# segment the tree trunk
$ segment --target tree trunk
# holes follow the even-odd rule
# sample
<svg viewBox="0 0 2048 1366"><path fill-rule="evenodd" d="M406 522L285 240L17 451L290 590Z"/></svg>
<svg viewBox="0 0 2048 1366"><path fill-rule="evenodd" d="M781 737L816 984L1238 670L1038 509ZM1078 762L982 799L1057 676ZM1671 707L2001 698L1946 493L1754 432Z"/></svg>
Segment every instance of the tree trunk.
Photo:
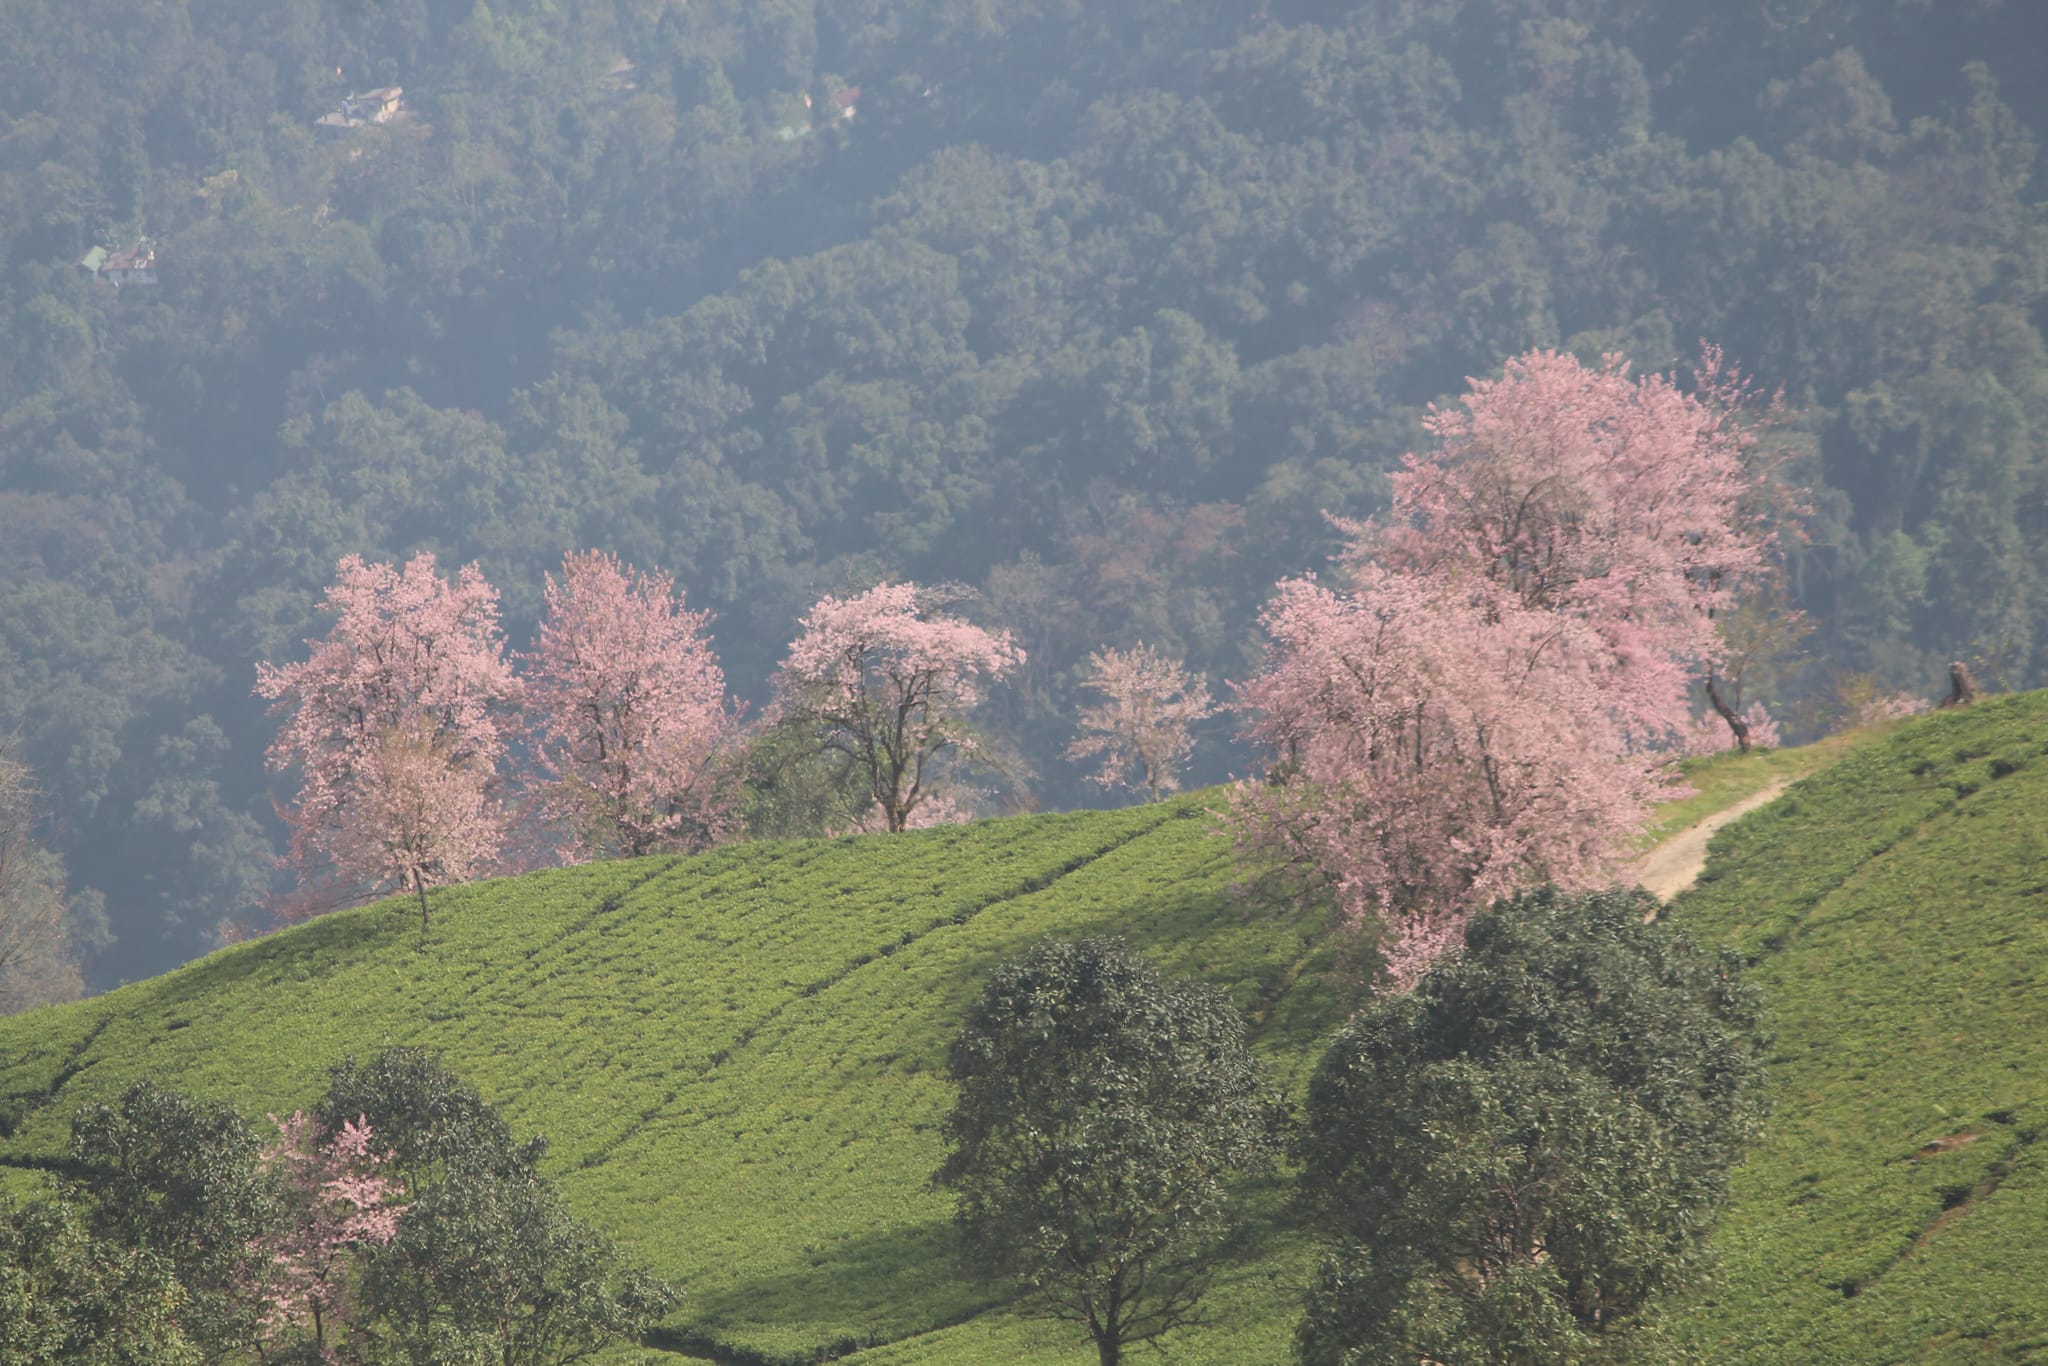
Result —
<svg viewBox="0 0 2048 1366"><path fill-rule="evenodd" d="M1749 727L1740 714L1728 705L1720 695L1713 673L1709 672L1706 681L1706 690L1709 702L1715 711L1731 729L1740 753L1748 753L1752 744Z"/></svg>
<svg viewBox="0 0 2048 1366"><path fill-rule="evenodd" d="M1119 1366L1121 1351L1120 1335L1113 1329L1109 1329L1097 1338L1100 1366Z"/></svg>
<svg viewBox="0 0 2048 1366"><path fill-rule="evenodd" d="M422 935L425 936L429 927L427 889L423 879L415 881L421 913Z"/></svg>
<svg viewBox="0 0 2048 1366"><path fill-rule="evenodd" d="M1975 701L1979 692L1977 683L1966 664L1959 661L1949 664L1951 693L1940 705L1942 710L1968 705Z"/></svg>

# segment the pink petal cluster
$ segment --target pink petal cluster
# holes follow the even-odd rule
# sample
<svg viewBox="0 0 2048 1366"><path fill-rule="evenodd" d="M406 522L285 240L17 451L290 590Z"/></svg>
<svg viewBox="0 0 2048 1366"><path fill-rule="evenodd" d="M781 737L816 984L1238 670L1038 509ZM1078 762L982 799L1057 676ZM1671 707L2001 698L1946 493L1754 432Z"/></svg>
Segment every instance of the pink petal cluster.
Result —
<svg viewBox="0 0 2048 1366"><path fill-rule="evenodd" d="M346 888L417 890L470 876L494 857L503 837L503 814L492 794L505 753L505 709L519 694L499 633L496 594L474 564L463 567L451 583L437 572L433 555L422 552L401 568L344 557L321 606L337 618L327 637L311 641L307 660L283 665L258 664L256 689L286 721L267 752L273 769L301 766L299 801L283 811L291 831L291 861L303 870L326 865Z"/></svg>
<svg viewBox="0 0 2048 1366"><path fill-rule="evenodd" d="M1103 765L1088 779L1106 788L1143 786L1154 800L1178 787L1178 771L1192 751L1191 725L1217 711L1205 684L1191 676L1184 667L1143 643L1131 651L1107 649L1091 653L1088 686L1105 700L1080 712L1079 722L1084 733L1067 747L1066 755L1075 761L1101 757Z"/></svg>
<svg viewBox="0 0 2048 1366"><path fill-rule="evenodd" d="M362 1246L390 1242L403 1211L395 1205L400 1186L376 1172L384 1157L372 1149L370 1127L363 1118L347 1123L322 1145L317 1125L301 1111L286 1119L269 1116L280 1132L277 1141L260 1155L265 1166L283 1178L288 1217L263 1245L271 1258L263 1323L266 1336L276 1341L307 1334L320 1360L335 1360L331 1341L356 1307L352 1296L353 1260Z"/></svg>
<svg viewBox="0 0 2048 1366"><path fill-rule="evenodd" d="M881 585L848 598L823 597L801 621L801 631L777 675L778 714L817 728L822 745L847 755L865 777L889 831L901 831L931 794L932 760L945 753L974 754L977 744L967 718L980 701L983 677L998 681L1023 662L1008 632L994 633L936 611L933 591L907 582Z"/></svg>
<svg viewBox="0 0 2048 1366"><path fill-rule="evenodd" d="M1508 361L1500 380L1474 380L1461 407L1433 410L1424 423L1439 444L1428 456L1410 454L1392 477L1393 509L1384 527L1353 526L1347 566L1369 559L1408 572L1479 578L1494 592L1590 625L1600 633L1611 659L1604 689L1635 736L1644 739L1685 727L1692 680L1722 652L1713 615L1770 574L1774 540L1767 523L1757 431L1742 420L1745 389L1710 348L1690 394L1663 375L1634 378L1618 355L1590 369L1570 355L1539 350Z"/></svg>
<svg viewBox="0 0 2048 1366"><path fill-rule="evenodd" d="M593 551L565 556L560 581L550 575L536 649L528 656L527 694L544 809L553 823L566 830L571 860L669 850L694 852L729 834L737 822L736 766L729 762L738 719L726 699L724 676L704 634L710 614L688 610L670 575L659 572L639 573L607 553Z"/></svg>
<svg viewBox="0 0 2048 1366"><path fill-rule="evenodd" d="M1722 650L1712 615L1770 572L1772 538L1761 514L1754 434L1738 418L1742 390L1710 351L1697 395L1658 375L1636 380L1616 357L1589 369L1567 355L1539 351L1510 361L1500 381L1474 381L1462 407L1431 413L1434 452L1406 457L1384 522L1339 523L1349 538L1335 590L1308 578L1284 582L1264 619L1270 642L1263 671L1239 690L1251 734L1275 754L1274 782L1239 793L1240 836L1253 851L1326 879L1350 915L1381 920L1383 956L1398 986L1412 983L1432 958L1454 944L1469 910L1534 879L1583 888L1604 879L1659 788L1655 749L1689 730L1688 689Z"/></svg>
<svg viewBox="0 0 2048 1366"><path fill-rule="evenodd" d="M1905 692L1898 692L1893 694L1871 698L1861 703L1849 723L1853 728L1922 714L1934 709L1930 699Z"/></svg>
<svg viewBox="0 0 2048 1366"><path fill-rule="evenodd" d="M1404 986L1435 951L1455 941L1464 912L1535 878L1573 888L1594 885L1609 871L1611 853L1638 825L1658 785L1650 764L1630 755L1626 729L1601 690L1604 649L1591 627L1542 610L1460 594L1436 578L1364 566L1342 593L1305 578L1284 583L1264 619L1270 642L1266 670L1239 690L1251 733L1281 759L1282 782L1239 789L1238 813L1255 852L1322 873L1352 917L1376 916L1385 928L1388 963Z"/></svg>

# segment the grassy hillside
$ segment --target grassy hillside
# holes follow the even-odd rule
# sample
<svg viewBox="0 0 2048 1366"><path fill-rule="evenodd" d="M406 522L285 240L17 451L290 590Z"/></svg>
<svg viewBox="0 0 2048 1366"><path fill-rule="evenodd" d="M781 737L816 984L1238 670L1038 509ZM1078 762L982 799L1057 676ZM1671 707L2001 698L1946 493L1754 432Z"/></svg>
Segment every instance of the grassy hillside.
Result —
<svg viewBox="0 0 2048 1366"><path fill-rule="evenodd" d="M1255 914L1228 896L1229 854L1194 799L1156 807L997 821L898 837L740 847L693 860L653 859L568 870L447 892L425 943L403 901L334 916L79 1005L0 1022L0 1175L19 1185L63 1150L69 1113L144 1074L260 1112L310 1103L331 1060L396 1042L435 1045L523 1130L551 1135L551 1166L578 1209L689 1293L658 1344L673 1352L747 1363L840 1353L872 1363L1093 1360L1072 1328L1024 1320L947 1270L947 1199L926 1185L941 1156L942 1048L990 966L1047 933L1122 932L1170 971L1223 985L1255 1019L1259 1048L1295 1093L1347 1002L1313 926ZM2047 1188L2035 1143L2048 1115L2048 694L1999 700L1826 751L1828 765L1717 838L1706 880L1670 912L1703 939L1736 943L1753 957L1774 1015L1776 1117L1763 1149L1743 1168L1721 1236L1726 1283L1668 1316L1676 1337L1713 1360L1854 1362L2047 1355ZM1282 1361L1312 1254L1285 1223L1277 1183L1248 1193L1263 1213L1211 1299L1214 1323L1170 1343L1179 1362ZM1719 760L1694 781L1727 800L1815 761L1814 755Z"/></svg>
<svg viewBox="0 0 2048 1366"><path fill-rule="evenodd" d="M1311 927L1252 917L1227 895L1228 849L1192 800L1135 810L994 821L891 838L746 846L691 860L651 859L555 872L446 892L426 943L403 901L336 915L81 1004L0 1023L0 1160L20 1170L61 1153L70 1113L144 1075L235 1103L254 1116L312 1102L329 1061L392 1043L431 1044L505 1110L517 1129L551 1136L551 1167L578 1210L689 1292L665 1342L732 1360L794 1360L871 1344L895 1344L884 1360L1091 1358L1068 1328L1016 1321L944 1271L950 1200L926 1185L943 1152L935 1126L951 1098L939 1070L946 1042L991 965L1049 933L1120 932L1172 972L1221 984L1259 1021L1259 1048L1296 1088L1339 1007L1331 980L1307 954ZM1215 1328L1184 1336L1175 1354L1188 1361L1242 1362L1283 1356L1305 1255L1279 1232L1264 1232L1221 1280Z"/></svg>
<svg viewBox="0 0 2048 1366"><path fill-rule="evenodd" d="M1700 884L1674 902L1672 917L1699 937L1737 944L1753 959L1778 1038L1771 1064L1776 1110L1763 1148L1740 1171L1720 1236L1727 1281L1723 1291L1676 1317L1678 1334L1714 1359L1765 1362L2048 1359L2048 1185L2039 1138L2048 1125L2048 695L2037 692L1915 722L1810 777L1718 838Z"/></svg>

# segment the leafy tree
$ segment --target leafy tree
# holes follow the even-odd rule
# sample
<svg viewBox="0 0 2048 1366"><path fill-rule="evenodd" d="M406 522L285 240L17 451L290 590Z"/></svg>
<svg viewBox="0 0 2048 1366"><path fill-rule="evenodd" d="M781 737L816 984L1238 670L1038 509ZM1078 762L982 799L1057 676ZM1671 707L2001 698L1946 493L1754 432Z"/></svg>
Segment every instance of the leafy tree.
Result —
<svg viewBox="0 0 2048 1366"><path fill-rule="evenodd" d="M503 1118L471 1085L447 1069L436 1051L395 1045L381 1050L364 1062L348 1057L329 1068L329 1085L317 1112L323 1129L333 1133L355 1118L367 1124L376 1137L376 1147L410 1195L417 1195L457 1159L503 1167L537 1160L537 1152L526 1159Z"/></svg>
<svg viewBox="0 0 2048 1366"><path fill-rule="evenodd" d="M905 830L918 805L929 798L936 773L931 764L942 755L972 758L982 751L966 720L980 699L983 676L999 681L1023 659L1006 633L992 633L934 610L944 599L913 583L884 584L846 599L827 596L813 606L777 677L778 716L811 729L824 749L846 755L864 778L889 832Z"/></svg>
<svg viewBox="0 0 2048 1366"><path fill-rule="evenodd" d="M1645 923L1656 902L1640 889L1570 896L1548 887L1495 905L1465 926L1462 951L1439 960L1411 993L1384 995L1340 1032L1312 1077L1302 1150L1302 1194L1335 1247L1315 1282L1297 1342L1307 1363L1419 1358L1457 1364L1571 1360L1597 1335L1694 1275L1734 1162L1760 1131L1764 1110L1759 999L1732 952L1708 953L1662 923Z"/></svg>
<svg viewBox="0 0 2048 1366"><path fill-rule="evenodd" d="M947 1064L961 1094L942 1127L954 1149L934 1179L957 1192L957 1216L969 1262L981 1271L1015 1279L1035 1295L1051 1315L1085 1324L1105 1366L1115 1366L1125 1346L1154 1340L1193 1317L1217 1263L1217 1237L1225 1223L1224 1179L1264 1161L1271 1113L1258 1065L1247 1047L1243 1018L1219 990L1165 979L1117 939L1075 941L1050 940L999 967L949 1049Z"/></svg>
<svg viewBox="0 0 2048 1366"><path fill-rule="evenodd" d="M751 838L792 838L817 837L852 828L863 815L876 809L866 778L848 754L820 749L814 728L801 718L782 718L752 733L745 749L743 797L746 833Z"/></svg>
<svg viewBox="0 0 2048 1366"><path fill-rule="evenodd" d="M187 1307L180 1320L188 1337L210 1357L251 1348L259 1336L264 1241L275 1225L280 1211L260 1166L258 1142L245 1121L228 1103L196 1099L145 1079L129 1085L114 1104L85 1106L73 1116L70 1155L82 1171L80 1193L90 1234L114 1245L152 1255L169 1267L182 1287Z"/></svg>
<svg viewBox="0 0 2048 1366"><path fill-rule="evenodd" d="M396 1046L359 1063L350 1058L332 1068L319 1114L330 1132L341 1116L359 1115L372 1138L366 1151L403 1182L411 1198L391 1238L368 1250L360 1301L370 1313L366 1331L392 1359L436 1366L452 1361L541 1366L578 1359L617 1339L637 1337L678 1302L677 1289L634 1268L604 1236L572 1217L554 1186L537 1170L547 1148L543 1137L517 1142L496 1110L429 1051Z"/></svg>
<svg viewBox="0 0 2048 1366"><path fill-rule="evenodd" d="M164 1261L155 1254L95 1238L86 1227L75 1203L42 1197L25 1203L0 1202L0 1366L41 1366L56 1361L90 1363L156 1363L160 1366L197 1366L204 1358L179 1328L186 1295Z"/></svg>
<svg viewBox="0 0 2048 1366"><path fill-rule="evenodd" d="M1083 735L1068 746L1067 757L1078 760L1101 756L1102 768L1089 778L1102 786L1133 785L1128 775L1133 768L1153 801L1178 787L1177 771L1191 750L1190 725L1216 712L1205 684L1189 676L1185 668L1143 644L1130 651L1107 649L1091 654L1089 663L1093 673L1088 685L1105 699L1080 713Z"/></svg>
<svg viewBox="0 0 2048 1366"><path fill-rule="evenodd" d="M731 830L736 820L733 770L727 751L735 729L721 670L703 633L710 614L687 610L669 574L633 571L605 552L566 555L559 582L550 575L536 649L528 657L527 702L536 719L535 761L543 780L543 801L552 817L566 827L576 856L641 855L660 849L701 850Z"/></svg>
<svg viewBox="0 0 2048 1366"><path fill-rule="evenodd" d="M447 1162L437 1179L408 1206L394 1236L369 1263L366 1297L380 1319L378 1334L399 1360L433 1366L452 1361L490 1362L495 1366L552 1366L589 1355L612 1341L640 1336L680 1300L676 1287L633 1268L606 1237L571 1216L556 1188L534 1168L544 1144L527 1144L520 1160L505 1167L490 1154L461 1153Z"/></svg>
<svg viewBox="0 0 2048 1366"><path fill-rule="evenodd" d="M493 789L506 742L498 709L518 695L498 631L495 593L474 565L464 567L452 585L437 573L433 556L423 551L401 569L351 556L343 558L323 604L338 620L307 660L284 665L258 664L256 690L287 720L268 751L272 768L301 767L300 798L283 812L292 830L290 858L304 881L351 900L386 888L416 892L426 928L428 886L467 879L497 856L505 825Z"/></svg>

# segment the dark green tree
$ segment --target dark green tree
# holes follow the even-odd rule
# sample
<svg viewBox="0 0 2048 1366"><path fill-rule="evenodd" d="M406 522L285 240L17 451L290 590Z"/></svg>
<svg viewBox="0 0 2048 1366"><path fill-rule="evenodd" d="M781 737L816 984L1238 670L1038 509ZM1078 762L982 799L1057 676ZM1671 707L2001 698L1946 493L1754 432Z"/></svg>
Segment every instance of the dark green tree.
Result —
<svg viewBox="0 0 2048 1366"><path fill-rule="evenodd" d="M538 1168L547 1144L538 1136L520 1143L494 1108L429 1050L392 1046L359 1064L352 1057L334 1066L319 1115L331 1127L362 1116L412 1196L394 1239L370 1257L364 1293L373 1318L367 1333L391 1359L414 1363L487 1362L497 1366L547 1366L581 1358L618 1339L638 1337L681 1298L675 1287L635 1269L603 1235L575 1218Z"/></svg>
<svg viewBox="0 0 2048 1366"><path fill-rule="evenodd" d="M1657 904L1640 889L1570 897L1547 888L1500 903L1470 922L1463 951L1429 973L1411 994L1384 996L1341 1031L1312 1078L1302 1156L1305 1201L1335 1246L1312 1288L1297 1347L1306 1363L1425 1359L1452 1364L1568 1361L1586 1352L1597 1335L1696 1273L1734 1161L1760 1130L1764 1112L1758 994L1742 982L1737 956L1706 951L1646 916Z"/></svg>
<svg viewBox="0 0 2048 1366"><path fill-rule="evenodd" d="M333 1132L352 1120L367 1120L378 1150L387 1154L388 1167L415 1196L457 1162L504 1171L534 1164L541 1149L517 1143L505 1121L472 1086L446 1068L438 1051L395 1045L382 1050L360 1065L352 1056L329 1068L329 1087L317 1110L324 1131Z"/></svg>
<svg viewBox="0 0 2048 1366"><path fill-rule="evenodd" d="M394 1238L371 1258L366 1296L379 1321L372 1331L392 1358L422 1366L475 1362L501 1366L554 1366L590 1355L610 1343L640 1336L681 1299L676 1287L632 1267L607 1237L572 1216L555 1187L534 1168L545 1146L537 1141L522 1148L521 1160L506 1168L489 1152L454 1156L434 1183L409 1206Z"/></svg>
<svg viewBox="0 0 2048 1366"><path fill-rule="evenodd" d="M982 1273L1014 1279L1052 1316L1085 1324L1105 1366L1115 1366L1127 1345L1151 1341L1193 1318L1215 1266L1218 1237L1225 1225L1224 1178L1259 1166L1267 1155L1272 1111L1258 1064L1248 1050L1243 1018L1218 989L1167 980L1119 939L1051 940L999 967L948 1053L949 1070L961 1093L943 1128L955 1148L934 1179L955 1190L966 1261Z"/></svg>
<svg viewBox="0 0 2048 1366"><path fill-rule="evenodd" d="M280 1210L261 1169L257 1138L244 1118L225 1102L201 1100L145 1079L129 1085L114 1104L86 1106L72 1117L71 1156L82 1172L80 1192L88 1230L97 1238L126 1249L150 1254L169 1267L184 1290L187 1307L179 1319L194 1344L212 1358L253 1345L261 1306L261 1265L255 1244L275 1223Z"/></svg>
<svg viewBox="0 0 2048 1366"><path fill-rule="evenodd" d="M153 1254L92 1237L75 1205L63 1200L43 1198L19 1205L0 1201L0 1366L40 1366L53 1361L168 1366L195 1366L202 1358L177 1326L186 1296L167 1265Z"/></svg>

